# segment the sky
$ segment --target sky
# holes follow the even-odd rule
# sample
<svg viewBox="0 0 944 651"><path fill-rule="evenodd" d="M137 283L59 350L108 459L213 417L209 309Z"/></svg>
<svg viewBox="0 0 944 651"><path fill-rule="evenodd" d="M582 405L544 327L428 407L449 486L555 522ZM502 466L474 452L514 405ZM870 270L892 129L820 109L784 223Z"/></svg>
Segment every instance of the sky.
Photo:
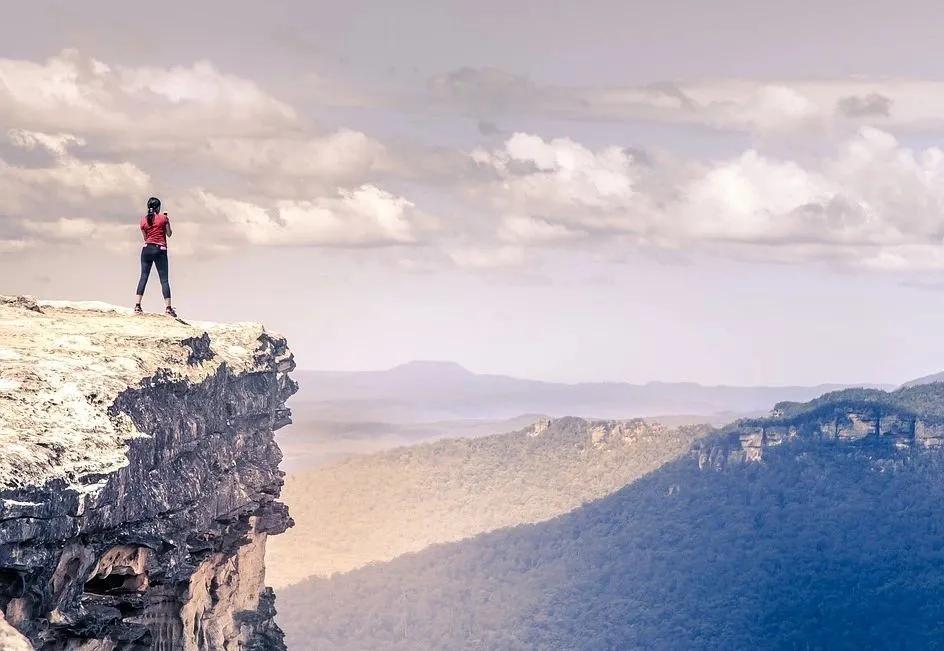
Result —
<svg viewBox="0 0 944 651"><path fill-rule="evenodd" d="M944 59L940 56L939 7L931 2L626 2L622 1L334 2L38 2L8 6L0 31L0 293L131 304L138 271L139 219L151 194L161 197L175 230L169 246L174 301L183 318L199 320L256 320L287 336L303 369L383 369L413 359L455 360L471 370L548 380L693 381L712 384L896 383L944 369ZM157 278L149 286L144 309L161 310Z"/></svg>

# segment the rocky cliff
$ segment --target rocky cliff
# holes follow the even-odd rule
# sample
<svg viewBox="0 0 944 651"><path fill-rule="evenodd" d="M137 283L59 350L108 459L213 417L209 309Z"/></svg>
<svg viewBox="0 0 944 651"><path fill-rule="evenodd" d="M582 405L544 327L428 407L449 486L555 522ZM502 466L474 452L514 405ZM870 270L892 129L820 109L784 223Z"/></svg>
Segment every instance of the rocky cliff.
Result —
<svg viewBox="0 0 944 651"><path fill-rule="evenodd" d="M274 594L265 585L263 560L266 538L293 525L286 508L277 499L283 481L273 431L291 421L284 402L297 388L287 374L295 367L285 340L253 324L189 324L159 316L132 316L126 311L105 305L38 303L27 298L0 298L0 613L39 650L283 650L282 634L274 622Z"/></svg>
<svg viewBox="0 0 944 651"><path fill-rule="evenodd" d="M760 462L768 448L799 439L818 441L827 444L851 444L868 447L877 452L882 448L899 450L939 448L944 444L944 382L925 385L908 386L892 392L870 389L851 389L829 393L808 403L782 402L775 406L770 417L758 419L744 419L729 426L716 436L697 442L692 448L700 467L720 468L731 462Z"/></svg>

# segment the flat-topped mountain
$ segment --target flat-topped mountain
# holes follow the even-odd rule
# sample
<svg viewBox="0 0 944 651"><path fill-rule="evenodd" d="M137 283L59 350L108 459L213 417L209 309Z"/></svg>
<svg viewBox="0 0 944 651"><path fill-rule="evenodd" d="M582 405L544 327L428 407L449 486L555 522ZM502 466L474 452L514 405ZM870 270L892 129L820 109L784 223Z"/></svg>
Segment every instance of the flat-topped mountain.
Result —
<svg viewBox="0 0 944 651"><path fill-rule="evenodd" d="M688 382L633 384L620 382L556 383L474 373L453 362L416 361L382 371L358 372L324 371L298 371L302 389L293 402L297 411L326 420L333 418L349 421L354 413L358 420L425 421L471 418L504 419L527 413L545 414L552 417L569 416L616 419L673 414L712 416L721 413L751 414L764 413L778 400L804 401L847 385L737 387L733 386L706 386Z"/></svg>
<svg viewBox="0 0 944 651"><path fill-rule="evenodd" d="M138 650L283 649L282 634L274 622L273 592L266 588L263 562L267 537L292 525L285 506L277 501L282 481L273 431L291 421L284 402L297 388L287 374L295 367L285 341L256 324L189 324L162 316L132 316L130 311L103 305L39 302L26 298L0 297L0 608L5 620L43 650L104 649Z"/></svg>
<svg viewBox="0 0 944 651"><path fill-rule="evenodd" d="M807 403L782 403L771 418L744 421L695 442L690 453L666 464L616 492L549 521L500 530L326 579L312 579L282 591L285 607L279 616L288 638L314 650L501 649L735 649L936 648L944 636L944 504L943 383L894 391L840 391Z"/></svg>
<svg viewBox="0 0 944 651"><path fill-rule="evenodd" d="M524 429L510 433L474 438L448 439L350 459L337 464L288 476L282 498L290 505L297 526L271 543L267 563L270 579L275 587L297 582L309 575L330 575L424 549L432 544L458 540L503 527L547 520L621 488L629 482L686 452L693 440L711 430L706 426L670 428L641 421L589 421L577 418L543 419Z"/></svg>

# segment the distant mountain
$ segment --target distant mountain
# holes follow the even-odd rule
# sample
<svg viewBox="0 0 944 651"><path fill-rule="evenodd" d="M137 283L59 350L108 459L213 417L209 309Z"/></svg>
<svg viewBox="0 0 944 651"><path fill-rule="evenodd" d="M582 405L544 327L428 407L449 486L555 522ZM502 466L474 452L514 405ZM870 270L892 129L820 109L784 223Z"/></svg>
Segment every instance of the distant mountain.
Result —
<svg viewBox="0 0 944 651"><path fill-rule="evenodd" d="M808 404L779 404L775 417L741 422L696 443L691 453L667 464L617 492L551 521L493 532L326 579L315 579L280 591L280 620L295 648L338 650L479 649L769 649L938 648L944 629L944 383L892 392L857 390L834 392Z"/></svg>
<svg viewBox="0 0 944 651"><path fill-rule="evenodd" d="M629 482L685 452L694 439L712 430L707 426L692 426L673 429L639 420L623 422L567 418L550 421L545 418L520 431L484 437L443 440L350 459L337 464L288 476L281 496L295 519L295 527L268 542L267 579L275 587L298 582L311 575L330 575L420 550L432 544L457 540L507 526L549 519L621 488Z"/></svg>
<svg viewBox="0 0 944 651"><path fill-rule="evenodd" d="M940 372L918 378L907 382L900 386L904 388L938 382L944 382L944 372Z"/></svg>
<svg viewBox="0 0 944 651"><path fill-rule="evenodd" d="M296 371L302 391L293 401L301 418L348 420L355 414L359 420L381 420L391 422L410 422L464 418L503 419L526 413L540 413L552 416L576 416L602 418L626 418L667 414L711 415L726 411L741 414L764 413L778 400L803 401L846 385L740 387L656 382L641 385L615 382L564 384L472 373L456 363L416 361L384 371L364 372Z"/></svg>

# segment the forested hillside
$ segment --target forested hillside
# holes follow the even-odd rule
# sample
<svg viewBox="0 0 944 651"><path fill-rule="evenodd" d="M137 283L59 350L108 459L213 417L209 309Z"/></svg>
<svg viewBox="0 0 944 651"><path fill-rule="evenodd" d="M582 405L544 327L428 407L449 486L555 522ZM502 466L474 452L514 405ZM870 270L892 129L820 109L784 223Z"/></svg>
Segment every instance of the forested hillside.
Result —
<svg viewBox="0 0 944 651"><path fill-rule="evenodd" d="M282 495L297 524L285 535L270 541L267 564L268 580L276 587L298 582L309 576L341 572L422 549L431 544L457 540L502 527L549 519L610 493L685 452L695 438L711 430L706 426L690 426L672 429L638 420L622 422L567 418L550 421L546 419L516 432L484 437L443 440L350 459L341 463L288 476Z"/></svg>
<svg viewBox="0 0 944 651"><path fill-rule="evenodd" d="M533 649L938 648L944 633L944 453L915 439L909 444L877 425L859 438L824 437L801 425L795 437L765 448L762 459L700 467L701 453L687 454L609 496L548 522L502 530L328 579L311 580L280 593L280 618L293 648L345 650L440 649ZM914 394L888 394L886 409L941 403L944 384ZM822 408L862 410L860 395L838 393L799 413L812 413ZM719 446L732 439L718 435ZM698 448L714 445L708 438Z"/></svg>

